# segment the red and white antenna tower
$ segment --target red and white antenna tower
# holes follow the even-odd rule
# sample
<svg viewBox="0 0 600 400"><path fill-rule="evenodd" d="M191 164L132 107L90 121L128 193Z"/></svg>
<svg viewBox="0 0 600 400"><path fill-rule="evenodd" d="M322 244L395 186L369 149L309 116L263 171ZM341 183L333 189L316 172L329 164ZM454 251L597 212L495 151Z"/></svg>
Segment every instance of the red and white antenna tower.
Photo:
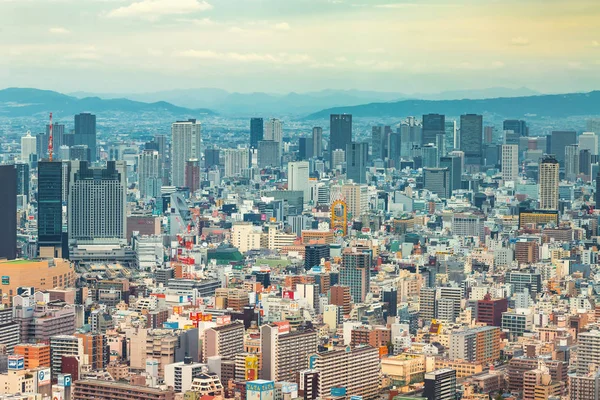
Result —
<svg viewBox="0 0 600 400"><path fill-rule="evenodd" d="M53 162L53 128L52 113L50 113L49 118L50 122L49 129L48 148L49 157L49 161Z"/></svg>

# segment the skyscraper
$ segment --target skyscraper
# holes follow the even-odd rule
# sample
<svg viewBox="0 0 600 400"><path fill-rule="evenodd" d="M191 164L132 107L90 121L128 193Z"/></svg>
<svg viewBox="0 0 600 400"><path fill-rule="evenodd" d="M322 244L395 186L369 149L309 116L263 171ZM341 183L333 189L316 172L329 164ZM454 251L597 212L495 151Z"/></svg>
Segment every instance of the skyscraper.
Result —
<svg viewBox="0 0 600 400"><path fill-rule="evenodd" d="M384 142L386 138L385 132L383 126L373 126L372 129L371 141L372 151L372 160L380 159L384 159Z"/></svg>
<svg viewBox="0 0 600 400"><path fill-rule="evenodd" d="M427 114L423 115L422 124L422 146L430 143L436 144L436 139L438 134L445 134L445 116L438 114Z"/></svg>
<svg viewBox="0 0 600 400"><path fill-rule="evenodd" d="M258 148L258 142L264 139L264 125L263 118L251 118L250 125L250 148Z"/></svg>
<svg viewBox="0 0 600 400"><path fill-rule="evenodd" d="M464 152L465 156L465 165L481 165L482 159L482 146L483 124L483 119L482 115L470 114L461 115L460 122L460 150Z"/></svg>
<svg viewBox="0 0 600 400"><path fill-rule="evenodd" d="M339 149L346 151L347 146L352 142L352 115L348 114L330 114L330 139L329 144L330 164L332 168L334 167L333 160L333 151Z"/></svg>
<svg viewBox="0 0 600 400"><path fill-rule="evenodd" d="M331 156L331 169L335 169L341 166L345 163L345 150L340 149L336 149L332 151Z"/></svg>
<svg viewBox="0 0 600 400"><path fill-rule="evenodd" d="M86 145L90 151L90 161L94 163L97 159L96 134L96 116L89 113L82 113L74 116L75 134L72 141L74 141L73 145Z"/></svg>
<svg viewBox="0 0 600 400"><path fill-rule="evenodd" d="M368 154L368 143L364 142L360 143L352 142L346 147L346 174L348 179L352 179L356 184L367 184L367 179L366 170Z"/></svg>
<svg viewBox="0 0 600 400"><path fill-rule="evenodd" d="M306 245L305 250L305 269L309 270L313 267L321 264L321 259L328 259L330 256L330 246L327 244L314 244L310 245Z"/></svg>
<svg viewBox="0 0 600 400"><path fill-rule="evenodd" d="M223 149L224 156L225 170L225 177L232 177L241 174L244 169L248 168L249 164L249 150L245 148L239 149Z"/></svg>
<svg viewBox="0 0 600 400"><path fill-rule="evenodd" d="M593 132L583 132L578 138L579 150L589 149L591 155L598 155L598 149L599 143L597 134Z"/></svg>
<svg viewBox="0 0 600 400"><path fill-rule="evenodd" d="M160 197L162 182L160 167L161 163L161 158L159 152L155 150L143 150L141 154L138 157L138 185L141 198L148 198L146 197L156 198Z"/></svg>
<svg viewBox="0 0 600 400"><path fill-rule="evenodd" d="M506 144L502 146L501 164L502 168L502 179L505 181L515 181L518 177L518 145Z"/></svg>
<svg viewBox="0 0 600 400"><path fill-rule="evenodd" d="M16 190L17 195L22 195L29 196L29 184L30 180L29 171L30 171L28 163L22 162L14 164L17 172L17 192Z"/></svg>
<svg viewBox="0 0 600 400"><path fill-rule="evenodd" d="M304 193L304 202L307 203L310 201L309 168L309 163L306 161L301 161L297 162L292 162L288 163L288 190L301 191Z"/></svg>
<svg viewBox="0 0 600 400"><path fill-rule="evenodd" d="M198 159L190 159L186 161L185 170L185 185L190 191L192 194L200 188L200 163Z"/></svg>
<svg viewBox="0 0 600 400"><path fill-rule="evenodd" d="M452 156L447 156L440 158L440 168L447 168L449 172L449 194L452 195L452 192L461 188L462 170L462 165L461 158L457 156Z"/></svg>
<svg viewBox="0 0 600 400"><path fill-rule="evenodd" d="M540 209L547 210L558 210L559 190L558 186L559 182L559 164L555 157L550 155L542 159L539 168L539 195Z"/></svg>
<svg viewBox="0 0 600 400"><path fill-rule="evenodd" d="M53 147L54 151L53 158L58 158L58 149L64 144L65 124L53 123ZM49 123L46 127L46 135L50 136L49 135L50 126Z"/></svg>
<svg viewBox="0 0 600 400"><path fill-rule="evenodd" d="M564 167L565 163L565 147L577 143L577 135L575 131L553 131L550 136L549 154L553 154L561 167Z"/></svg>
<svg viewBox="0 0 600 400"><path fill-rule="evenodd" d="M323 129L320 127L313 127L312 134L312 144L313 148L312 155L314 157L321 158L323 155Z"/></svg>
<svg viewBox="0 0 600 400"><path fill-rule="evenodd" d="M58 161L39 161L38 166L38 221L37 219L39 253L41 257L62 257L62 228L63 224L62 215L62 190L63 192L62 162Z"/></svg>
<svg viewBox="0 0 600 400"><path fill-rule="evenodd" d="M97 241L104 242L126 240L126 165L124 161L108 161L105 168L90 168L87 162L72 163L68 207L68 233L70 241L83 242Z"/></svg>
<svg viewBox="0 0 600 400"><path fill-rule="evenodd" d="M259 168L272 167L279 167L281 164L281 155L280 151L281 147L279 142L271 140L265 140L259 141L258 148L258 164Z"/></svg>
<svg viewBox="0 0 600 400"><path fill-rule="evenodd" d="M456 385L456 370L445 368L425 373L424 378L424 386L423 397L429 400L455 400L457 396Z"/></svg>
<svg viewBox="0 0 600 400"><path fill-rule="evenodd" d="M566 179L571 181L575 181L579 172L579 148L577 144L572 144L565 146L564 150L565 158L565 175Z"/></svg>
<svg viewBox="0 0 600 400"><path fill-rule="evenodd" d="M459 144L457 142L457 132L456 121L452 120L453 121L445 121L445 127L446 147L446 151L449 152L457 148L459 148Z"/></svg>
<svg viewBox="0 0 600 400"><path fill-rule="evenodd" d="M370 289L370 280L371 254L366 252L360 252L355 248L346 248L342 254L342 264L339 277L341 285L349 286L352 298L355 303L359 303L364 302L366 296Z"/></svg>
<svg viewBox="0 0 600 400"><path fill-rule="evenodd" d="M423 182L424 188L428 190L433 193L437 194L441 198L446 198L450 197L451 192L450 190L451 186L449 168L429 168L425 167L427 168L423 168Z"/></svg>
<svg viewBox="0 0 600 400"><path fill-rule="evenodd" d="M27 131L26 135L21 138L21 162L29 163L31 154L36 154L37 148L37 141L35 136L32 136L30 131Z"/></svg>
<svg viewBox="0 0 600 400"><path fill-rule="evenodd" d="M513 131L517 137L528 136L528 128L526 122L527 121L519 120L504 120L503 125L503 130L506 131Z"/></svg>
<svg viewBox="0 0 600 400"><path fill-rule="evenodd" d="M185 184L185 164L188 159L201 159L201 123L194 119L190 119L187 121L178 121L172 124L171 160L172 186L183 187Z"/></svg>
<svg viewBox="0 0 600 400"><path fill-rule="evenodd" d="M301 137L300 139L299 137L298 148L298 159L301 160L306 160L312 157L313 144L312 143L312 138Z"/></svg>
<svg viewBox="0 0 600 400"><path fill-rule="evenodd" d="M422 147L422 163L423 167L434 168L438 167L438 148L433 144L428 143Z"/></svg>
<svg viewBox="0 0 600 400"><path fill-rule="evenodd" d="M283 131L282 122L277 119L273 118L269 120L265 123L264 141L273 141L278 143L279 149L279 156L283 155Z"/></svg>
<svg viewBox="0 0 600 400"><path fill-rule="evenodd" d="M2 187L0 194L0 259L5 258L11 260L16 258L17 242L16 244L17 234L17 193L16 195L17 184L16 179L17 173L14 165L0 165L0 187Z"/></svg>

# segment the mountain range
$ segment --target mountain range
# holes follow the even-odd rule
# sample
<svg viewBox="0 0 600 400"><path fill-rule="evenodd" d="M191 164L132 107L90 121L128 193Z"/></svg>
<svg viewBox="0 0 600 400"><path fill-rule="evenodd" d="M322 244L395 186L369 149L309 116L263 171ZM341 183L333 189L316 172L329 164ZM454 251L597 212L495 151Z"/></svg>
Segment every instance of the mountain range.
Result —
<svg viewBox="0 0 600 400"><path fill-rule="evenodd" d="M11 117L19 117L30 116L51 111L59 115L73 115L81 112L104 113L110 112L129 113L154 113L176 117L182 117L208 115L215 114L209 109L197 109L193 110L183 107L176 106L164 101L160 101L149 103L131 100L124 98L102 99L98 97L89 97L79 98L53 91L28 88L7 88L0 91L0 116Z"/></svg>
<svg viewBox="0 0 600 400"><path fill-rule="evenodd" d="M344 106L353 106L376 102L386 102L413 99L440 100L470 98L475 99L502 97L514 97L540 94L527 88L512 89L508 88L492 88L468 91L456 91L436 93L408 94L396 92L386 92L355 90L340 90L328 89L314 92L278 94L261 92L247 93L229 92L221 89L205 88L197 89L182 89L145 93L98 93L80 92L70 93L76 97L85 97L94 96L106 99L113 98L126 98L138 101L149 102L166 101L175 105L192 109L199 108L206 108L214 110L219 113L239 117L262 115L269 116L280 115L303 116L321 109Z"/></svg>
<svg viewBox="0 0 600 400"><path fill-rule="evenodd" d="M432 113L436 113L453 116L457 116L468 113L485 114L492 114L506 118L539 117L564 118L562 117L600 115L600 91L594 91L587 93L579 93L517 97L509 97L482 99L442 100L438 101L424 100L405 100L393 102L378 102L361 105L329 108L309 115L305 119L328 119L330 114L348 113L356 117L402 117Z"/></svg>

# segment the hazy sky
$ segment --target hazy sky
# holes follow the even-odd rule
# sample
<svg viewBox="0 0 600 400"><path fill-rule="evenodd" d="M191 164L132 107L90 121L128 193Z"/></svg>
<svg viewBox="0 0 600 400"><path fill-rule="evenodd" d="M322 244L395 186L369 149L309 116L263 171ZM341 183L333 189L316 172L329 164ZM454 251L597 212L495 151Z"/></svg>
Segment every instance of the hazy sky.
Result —
<svg viewBox="0 0 600 400"><path fill-rule="evenodd" d="M406 93L481 88L497 86L517 87L524 86L544 92L561 92L600 89L600 0L146 0L0 0L0 86L37 87L62 91L141 92L179 88L215 87L238 91L299 92L326 88L398 91Z"/></svg>

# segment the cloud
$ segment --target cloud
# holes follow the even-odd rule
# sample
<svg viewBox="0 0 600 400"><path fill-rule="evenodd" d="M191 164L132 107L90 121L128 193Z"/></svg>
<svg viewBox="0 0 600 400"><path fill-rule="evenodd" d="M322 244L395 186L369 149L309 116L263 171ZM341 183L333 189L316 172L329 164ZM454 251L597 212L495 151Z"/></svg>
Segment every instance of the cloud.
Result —
<svg viewBox="0 0 600 400"><path fill-rule="evenodd" d="M529 39L522 37L516 37L511 39L511 44L514 46L528 46L530 43Z"/></svg>
<svg viewBox="0 0 600 400"><path fill-rule="evenodd" d="M278 23L274 26L275 30L286 31L291 29L290 25L286 22L280 22L282 23Z"/></svg>
<svg viewBox="0 0 600 400"><path fill-rule="evenodd" d="M600 47L600 42L596 40L594 40L591 45L593 46L591 47Z"/></svg>
<svg viewBox="0 0 600 400"><path fill-rule="evenodd" d="M263 62L275 64L302 64L315 62L310 56L304 54L299 54L279 53L275 54L265 53L250 53L228 52L217 52L210 50L198 50L190 49L184 51L176 52L175 55L180 57L194 59L206 60L229 61L252 63L258 63Z"/></svg>
<svg viewBox="0 0 600 400"><path fill-rule="evenodd" d="M154 20L166 15L178 15L210 10L214 6L203 0L142 0L133 3L127 6L120 7L113 10L108 13L108 17L113 18L141 18Z"/></svg>
<svg viewBox="0 0 600 400"><path fill-rule="evenodd" d="M63 27L54 27L47 30L52 34L70 34L71 32L67 29Z"/></svg>

